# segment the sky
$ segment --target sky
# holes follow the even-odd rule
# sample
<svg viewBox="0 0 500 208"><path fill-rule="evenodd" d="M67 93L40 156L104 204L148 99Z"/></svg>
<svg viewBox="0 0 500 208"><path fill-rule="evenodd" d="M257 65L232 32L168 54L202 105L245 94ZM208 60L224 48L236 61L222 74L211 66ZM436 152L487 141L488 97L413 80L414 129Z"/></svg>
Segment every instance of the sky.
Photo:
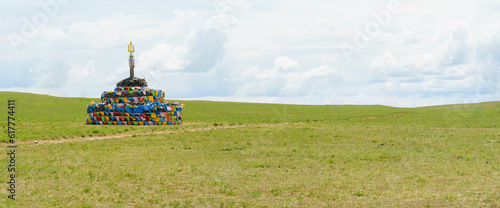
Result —
<svg viewBox="0 0 500 208"><path fill-rule="evenodd" d="M113 90L119 81L129 76L127 44L132 41L135 46L135 76L146 79L150 88L165 90L167 100L202 100L302 104L378 104L400 107L411 107L463 103L474 103L500 100L500 1L430 0L383 0L363 1L317 0L313 1L283 0L188 0L142 1L120 0L99 1L53 0L0 0L0 58L2 79L0 91L30 92L58 96L99 98L102 92Z"/></svg>

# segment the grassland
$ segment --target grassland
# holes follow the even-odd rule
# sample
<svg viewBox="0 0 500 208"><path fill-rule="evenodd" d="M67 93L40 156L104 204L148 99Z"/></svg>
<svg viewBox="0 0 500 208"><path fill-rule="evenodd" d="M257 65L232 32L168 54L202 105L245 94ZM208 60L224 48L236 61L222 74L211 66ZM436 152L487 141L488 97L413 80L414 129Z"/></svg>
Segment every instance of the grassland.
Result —
<svg viewBox="0 0 500 208"><path fill-rule="evenodd" d="M395 108L383 106L314 106L187 101L184 116L187 125L148 127L122 126L84 126L85 106L92 100L83 98L60 98L41 95L1 92L0 97L5 104L8 98L15 98L17 103L18 135L25 142L36 140L57 140L69 142L38 144L22 144L18 150L18 195L15 203L8 200L6 191L2 192L1 205L23 207L500 207L500 102L418 108ZM7 110L2 115L2 141L6 141L5 131ZM86 141L85 139L116 135L120 138ZM0 182L6 185L7 168L2 168ZM3 167L7 167L7 154L1 154L0 161ZM67 108L60 108L61 102Z"/></svg>

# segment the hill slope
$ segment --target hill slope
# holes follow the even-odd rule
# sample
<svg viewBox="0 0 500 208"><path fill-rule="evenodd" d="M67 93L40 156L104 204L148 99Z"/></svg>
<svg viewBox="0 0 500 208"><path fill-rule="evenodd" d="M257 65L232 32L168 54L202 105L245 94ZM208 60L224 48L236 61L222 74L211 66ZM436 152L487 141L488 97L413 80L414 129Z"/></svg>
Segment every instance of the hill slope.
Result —
<svg viewBox="0 0 500 208"><path fill-rule="evenodd" d="M47 143L20 142L16 157L16 201L8 200L5 194L0 200L1 207L498 207L500 203L499 185L500 177L500 119L499 115L500 103L491 103L413 108L395 108L383 106L307 106L196 101L184 101L186 126L84 126L85 107L92 99L74 98L63 98L21 93L0 93L2 101L14 96L17 104L18 134L23 139L46 139ZM0 154L0 166L7 167L10 160L7 154ZM0 183L7 183L6 167ZM108 139L90 140L105 135ZM67 104L59 111L57 104ZM4 118L2 128L6 131Z"/></svg>
<svg viewBox="0 0 500 208"><path fill-rule="evenodd" d="M376 122L395 122L401 125L430 125L438 127L499 127L498 117L500 113L500 102L493 102L477 104L439 106L420 108L398 108L376 105L369 106L359 105L321 105L317 106L305 105L265 104L201 101L180 101L186 105L184 112L184 119L187 125L179 126L180 128L201 127L208 125L231 125L296 122L330 121L356 119L367 119L395 115L399 115L400 119L382 120ZM152 130L164 130L177 128L172 126L139 127L129 126L94 126L84 125L86 114L86 107L92 100L96 101L100 99L57 97L27 93L7 92L0 92L0 99L6 103L8 99L16 99L16 115L19 140L36 140L94 136L98 134L102 136L126 132L144 132ZM6 132L6 122L7 112L2 114L1 127ZM1 141L8 141L3 136Z"/></svg>

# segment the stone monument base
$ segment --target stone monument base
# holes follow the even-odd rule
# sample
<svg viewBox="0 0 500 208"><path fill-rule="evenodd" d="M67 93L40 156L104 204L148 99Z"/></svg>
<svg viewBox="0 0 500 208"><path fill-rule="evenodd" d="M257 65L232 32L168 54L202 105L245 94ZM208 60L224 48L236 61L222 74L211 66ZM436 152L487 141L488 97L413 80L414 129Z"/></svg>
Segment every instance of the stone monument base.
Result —
<svg viewBox="0 0 500 208"><path fill-rule="evenodd" d="M117 83L117 87L132 87L136 86L141 87L146 87L148 86L146 80L141 78L135 77L129 77L125 79L124 79Z"/></svg>

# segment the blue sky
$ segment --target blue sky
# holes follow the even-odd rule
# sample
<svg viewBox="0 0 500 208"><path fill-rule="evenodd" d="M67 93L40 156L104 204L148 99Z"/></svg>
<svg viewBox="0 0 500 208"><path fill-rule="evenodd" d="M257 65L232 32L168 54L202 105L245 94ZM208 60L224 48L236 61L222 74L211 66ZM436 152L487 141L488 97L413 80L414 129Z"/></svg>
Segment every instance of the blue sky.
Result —
<svg viewBox="0 0 500 208"><path fill-rule="evenodd" d="M150 88L166 90L167 100L187 99L304 104L378 104L407 107L460 103L470 103L500 100L500 3L493 1L409 0L343 1L330 0L302 1L293 0L285 1L242 0L132 1L19 0L15 1L3 1L0 16L0 54L2 79L0 91L20 91L72 97L99 97L103 91L112 90L118 81L128 76L127 44L131 41L135 44L136 76L146 78Z"/></svg>

